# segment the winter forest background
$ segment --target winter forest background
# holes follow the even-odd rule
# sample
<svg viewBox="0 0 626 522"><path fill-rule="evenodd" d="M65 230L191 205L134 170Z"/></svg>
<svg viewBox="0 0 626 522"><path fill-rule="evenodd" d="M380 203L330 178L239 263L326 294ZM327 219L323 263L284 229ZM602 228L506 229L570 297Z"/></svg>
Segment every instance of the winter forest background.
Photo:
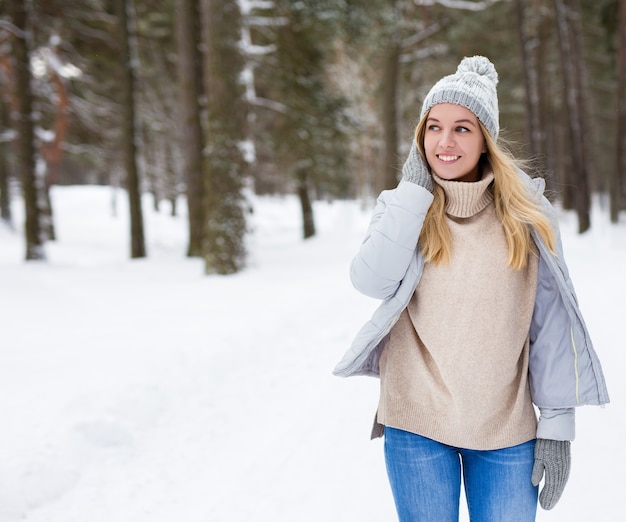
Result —
<svg viewBox="0 0 626 522"><path fill-rule="evenodd" d="M245 235L251 207L246 194L297 194L301 203L304 238L316 234L312 201L353 198L370 199L382 189L395 186L424 95L438 78L453 72L463 55L484 54L492 59L500 75L501 124L517 153L533 160L535 172L546 177L553 198L577 213L580 233L589 230L592 193L608 194L612 222L626 204L626 4L618 0L481 0L75 0L0 0L0 209L3 222L12 225L10 200L21 195L25 206L26 259L45 259L47 242L55 239L55 210L49 195L51 186L86 184L121 186L127 191L131 218L131 258L147 257L140 195L150 192L155 208L169 200L176 215L178 196L185 195L189 225L186 255L203 258L206 273L231 274L246 267Z"/></svg>
<svg viewBox="0 0 626 522"><path fill-rule="evenodd" d="M376 194L396 185L425 94L436 80L453 72L463 55L486 54L498 69L501 131L534 174L544 176L561 220L565 249L584 313L604 364L613 405L581 411L571 482L555 512L540 512L538 520L617 521L624 518L623 486L626 464L622 346L626 268L626 0L0 0L0 417L0 522L257 521L394 520L379 443L367 440L378 388L373 380L344 381L330 376L332 368L376 303L361 297L348 284L348 264L364 233Z"/></svg>

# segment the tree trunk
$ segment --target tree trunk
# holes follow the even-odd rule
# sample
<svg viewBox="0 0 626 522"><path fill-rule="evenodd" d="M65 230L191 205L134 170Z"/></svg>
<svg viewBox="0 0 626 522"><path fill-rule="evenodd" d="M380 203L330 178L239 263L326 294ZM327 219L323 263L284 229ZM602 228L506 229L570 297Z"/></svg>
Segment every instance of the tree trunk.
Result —
<svg viewBox="0 0 626 522"><path fill-rule="evenodd" d="M58 182L64 155L63 145L68 131L69 121L69 100L68 91L63 79L56 69L52 68L52 82L55 88L56 96L56 109L52 136L52 140L42 142L41 151L45 164L44 186L45 196L45 206L42 211L45 217L44 222L47 238L51 240L56 240L56 231L54 225L54 215L50 191L51 187ZM58 50L55 46L53 50L56 61L58 59Z"/></svg>
<svg viewBox="0 0 626 522"><path fill-rule="evenodd" d="M160 161L159 156L162 152L158 134L151 131L146 121L142 121L141 126L141 136L142 152L140 152L141 164L141 172L146 186L146 190L152 197L152 210L157 213L160 211L161 189L160 191L161 180L159 175L160 165Z"/></svg>
<svg viewBox="0 0 626 522"><path fill-rule="evenodd" d="M538 31L538 45L536 50L538 73L539 105L539 119L543 134L539 151L541 161L540 165L545 168L547 193L547 197L552 199L556 197L557 187L557 157L556 159L557 141L555 123L558 119L558 111L555 111L550 90L549 56L552 45L550 39L552 32L552 21L549 16L541 14Z"/></svg>
<svg viewBox="0 0 626 522"><path fill-rule="evenodd" d="M122 129L121 136L126 178L126 186L129 198L131 229L131 258L142 258L146 256L141 199L141 193L137 160L137 137L135 117L135 63L133 59L134 51L131 44L131 33L130 29L131 19L132 0L117 0L116 5L119 19L121 68L120 75L120 86L122 102Z"/></svg>
<svg viewBox="0 0 626 522"><path fill-rule="evenodd" d="M33 98L31 84L30 55L27 22L26 2L8 2L12 13L13 23L21 34L15 36L13 40L13 52L15 59L15 94L18 107L15 116L16 121L17 139L16 159L21 180L25 209L25 220L26 260L45 260L44 240L41 221L41 209L38 202L38 195L42 188L37 180L36 169L33 116L32 112Z"/></svg>
<svg viewBox="0 0 626 522"><path fill-rule="evenodd" d="M205 207L204 166L202 150L204 138L200 117L202 111L200 104L202 89L202 57L199 50L200 44L199 8L197 0L177 0L177 28L178 72L181 137L181 146L183 162L183 170L186 186L189 228L187 256L192 257L201 256L205 222Z"/></svg>
<svg viewBox="0 0 626 522"><path fill-rule="evenodd" d="M384 190L394 188L398 183L399 164L398 147L398 122L397 95L399 86L400 56L400 48L398 42L392 38L384 55L384 59L381 89L382 95L382 120L384 140L384 171L378 177L377 194Z"/></svg>
<svg viewBox="0 0 626 522"><path fill-rule="evenodd" d="M583 58L580 42L582 37L579 25L580 11L577 3L573 0L554 0L559 41L559 46L564 82L568 116L568 126L570 141L576 193L576 208L579 224L579 233L583 233L590 228L590 211L591 199L589 183L589 171L587 163L586 145L583 132L586 127L585 120L583 74Z"/></svg>
<svg viewBox="0 0 626 522"><path fill-rule="evenodd" d="M205 62L208 117L208 130L205 143L207 152L206 203L206 225L203 246L203 255L206 273L229 274L237 272L244 267L246 256L244 242L246 227L242 189L246 164L240 147L245 136L246 107L241 77L243 62L240 49L241 17L236 0L203 0L203 25L206 53Z"/></svg>
<svg viewBox="0 0 626 522"><path fill-rule="evenodd" d="M609 182L610 190L610 218L612 223L618 222L619 212L623 208L626 173L626 1L621 0L619 5L618 26L617 24L618 36L617 73L618 86L617 105L617 168L611 177Z"/></svg>
<svg viewBox="0 0 626 522"><path fill-rule="evenodd" d="M173 148L171 141L167 137L164 141L164 159L166 172L165 183L165 196L171 205L171 210L170 214L173 218L177 216L177 199L179 194L178 187L178 179L176 165L173 155L174 155Z"/></svg>
<svg viewBox="0 0 626 522"><path fill-rule="evenodd" d="M524 110L526 116L525 127L526 140L528 145L528 152L533 159L540 159L543 163L543 145L545 141L545 134L542 119L540 72L539 39L538 31L540 24L537 19L539 15L533 11L532 6L521 0L515 0L516 19L520 46L523 79L524 80L526 105Z"/></svg>
<svg viewBox="0 0 626 522"><path fill-rule="evenodd" d="M9 177L9 170L7 162L8 151L7 142L0 138L0 220L12 227L11 201ZM0 99L0 134L5 133L8 126L8 115L5 109L5 106Z"/></svg>
<svg viewBox="0 0 626 522"><path fill-rule="evenodd" d="M302 211L303 225L303 237L306 239L314 236L316 232L315 227L313 210L310 196L308 178L307 172L306 168L300 168L298 171L296 176L298 181L297 189Z"/></svg>
<svg viewBox="0 0 626 522"><path fill-rule="evenodd" d="M536 153L536 144L534 140L533 130L534 126L534 110L537 108L533 105L534 97L534 88L536 84L533 81L533 75L531 69L531 61L530 57L532 44L529 32L526 27L528 22L523 0L514 0L514 6L516 18L517 34L518 34L520 54L525 92L525 137L529 154L533 157Z"/></svg>

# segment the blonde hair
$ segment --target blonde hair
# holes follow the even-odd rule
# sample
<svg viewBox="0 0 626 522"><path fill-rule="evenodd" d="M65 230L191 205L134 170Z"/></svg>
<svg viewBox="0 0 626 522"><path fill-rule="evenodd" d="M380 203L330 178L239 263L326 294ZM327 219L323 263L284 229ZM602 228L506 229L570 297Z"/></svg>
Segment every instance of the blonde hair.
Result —
<svg viewBox="0 0 626 522"><path fill-rule="evenodd" d="M541 210L538 198L532 195L519 176L517 163L510 152L492 139L483 124L479 121L480 130L484 136L487 152L481 156L479 168L488 168L494 173L494 180L489 189L493 191L496 214L503 227L508 249L508 265L514 269L522 269L527 266L528 258L533 251L534 244L531 235L531 226L535 229L550 251L555 252L555 235L549 220ZM425 260L436 264L449 262L452 248L450 231L445 218L446 196L442 187L434 183L434 200L427 214L419 239L419 244ZM424 150L424 137L428 112L418 124L415 134L416 143L423 157L426 157Z"/></svg>

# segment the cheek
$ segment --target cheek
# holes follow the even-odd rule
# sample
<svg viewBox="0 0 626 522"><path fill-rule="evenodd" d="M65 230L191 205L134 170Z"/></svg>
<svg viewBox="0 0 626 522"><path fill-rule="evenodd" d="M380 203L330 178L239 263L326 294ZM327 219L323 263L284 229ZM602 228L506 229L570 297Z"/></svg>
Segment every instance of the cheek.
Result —
<svg viewBox="0 0 626 522"><path fill-rule="evenodd" d="M482 153L484 149L484 143L482 143L477 141L472 144L468 144L468 146L466 149L466 153L467 155L472 157L473 158L479 158Z"/></svg>

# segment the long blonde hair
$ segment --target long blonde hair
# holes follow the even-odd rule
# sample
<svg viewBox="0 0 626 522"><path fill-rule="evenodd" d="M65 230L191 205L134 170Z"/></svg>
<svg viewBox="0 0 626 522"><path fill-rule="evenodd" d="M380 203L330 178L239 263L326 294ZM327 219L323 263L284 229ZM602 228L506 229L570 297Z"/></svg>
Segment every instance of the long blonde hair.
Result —
<svg viewBox="0 0 626 522"><path fill-rule="evenodd" d="M517 164L511 153L492 139L483 124L479 121L479 127L485 139L487 152L481 156L479 168L492 170L495 179L489 188L493 193L497 216L503 227L508 249L508 265L515 269L522 269L527 266L528 258L533 251L533 241L531 235L531 226L535 229L551 252L555 252L555 235L548 219L541 210L538 196L533 196L524 184L517 171ZM436 264L449 262L452 248L450 231L445 218L446 196L442 187L434 183L434 200L427 214L419 239L420 249L426 260ZM415 134L416 143L423 157L426 157L424 150L424 138L428 112L418 124Z"/></svg>

